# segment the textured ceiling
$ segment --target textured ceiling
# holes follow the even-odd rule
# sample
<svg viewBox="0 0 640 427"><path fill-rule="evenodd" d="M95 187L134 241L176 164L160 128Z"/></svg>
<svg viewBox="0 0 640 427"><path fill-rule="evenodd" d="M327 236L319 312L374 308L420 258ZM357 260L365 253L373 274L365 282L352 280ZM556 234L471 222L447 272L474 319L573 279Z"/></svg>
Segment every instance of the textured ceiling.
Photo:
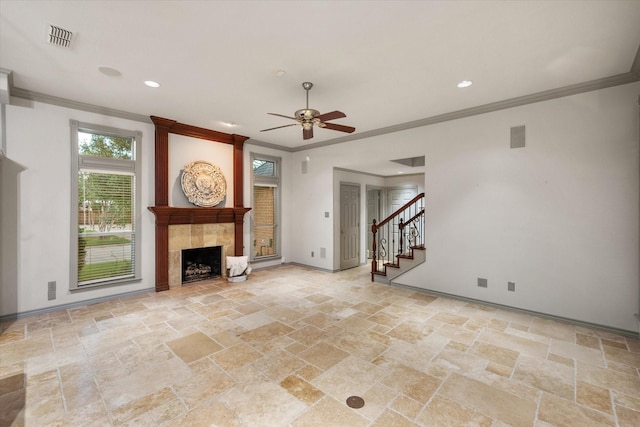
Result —
<svg viewBox="0 0 640 427"><path fill-rule="evenodd" d="M313 139L304 142L298 125L263 133L259 130L293 123L284 118L267 115L269 111L289 116L306 105L303 81L311 81L310 106L322 113L341 109L348 117L333 122L356 127L355 137L374 133L380 129L514 98L630 73L640 45L640 1L318 1L132 1L122 2L80 1L0 1L0 67L12 71L15 88L146 116L155 115L206 128L249 136L253 140L293 149L334 140L348 134L317 128ZM47 24L53 24L75 32L71 50L47 44ZM119 70L121 76L108 76L97 70L101 65ZM456 88L457 82L467 79L475 83L467 89ZM159 90L143 86L145 79L161 83ZM232 122L237 125L230 129L221 122ZM277 70L286 71L282 78L275 75Z"/></svg>

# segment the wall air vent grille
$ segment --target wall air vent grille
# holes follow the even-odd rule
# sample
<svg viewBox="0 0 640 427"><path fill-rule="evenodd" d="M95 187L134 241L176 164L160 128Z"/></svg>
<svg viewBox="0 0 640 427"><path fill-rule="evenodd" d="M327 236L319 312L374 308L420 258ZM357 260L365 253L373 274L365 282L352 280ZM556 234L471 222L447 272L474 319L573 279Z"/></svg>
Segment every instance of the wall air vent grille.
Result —
<svg viewBox="0 0 640 427"><path fill-rule="evenodd" d="M70 31L54 25L49 25L48 38L48 43L58 46L70 49L73 35L74 34Z"/></svg>

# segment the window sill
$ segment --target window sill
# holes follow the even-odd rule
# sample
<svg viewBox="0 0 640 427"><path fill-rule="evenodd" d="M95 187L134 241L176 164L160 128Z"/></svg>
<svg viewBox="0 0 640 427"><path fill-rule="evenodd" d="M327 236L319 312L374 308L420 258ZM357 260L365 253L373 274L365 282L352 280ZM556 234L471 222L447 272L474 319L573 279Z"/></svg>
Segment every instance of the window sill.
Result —
<svg viewBox="0 0 640 427"><path fill-rule="evenodd" d="M91 290L94 290L98 288L103 288L120 286L128 284L139 283L143 280L140 276L136 278L130 278L92 284L83 285L70 288L70 292L73 293Z"/></svg>
<svg viewBox="0 0 640 427"><path fill-rule="evenodd" d="M257 258L251 260L249 261L253 264L257 264L263 262L272 262L272 261L281 259L282 257L281 255L277 254L278 255L265 256Z"/></svg>

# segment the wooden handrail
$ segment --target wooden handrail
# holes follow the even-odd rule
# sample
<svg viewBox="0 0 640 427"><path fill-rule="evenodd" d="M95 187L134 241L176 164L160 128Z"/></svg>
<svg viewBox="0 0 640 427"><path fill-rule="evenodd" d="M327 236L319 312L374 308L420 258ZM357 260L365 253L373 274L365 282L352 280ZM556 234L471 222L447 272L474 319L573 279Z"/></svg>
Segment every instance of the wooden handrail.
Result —
<svg viewBox="0 0 640 427"><path fill-rule="evenodd" d="M381 274L378 267L378 239L377 235L379 231L385 232L389 227L391 221L400 215L400 219L397 224L393 223L393 228L397 228L398 245L394 245L395 236L389 243L391 246L384 248L386 255L382 256L388 260L384 265L384 274L386 274L386 265L393 265L390 260L392 251L395 257L402 254L404 250L404 228L415 221L420 217L424 217L425 211L424 203L422 201L418 206L418 202L424 199L425 195L424 192L417 195L411 200L398 209L385 219L381 223L377 224L375 219L372 220L371 230L373 235L372 242L372 259L371 268L372 282L376 274ZM405 222L401 214L414 212L419 209L419 211L412 216L409 220ZM387 242L383 237L380 243L382 246L382 241Z"/></svg>
<svg viewBox="0 0 640 427"><path fill-rule="evenodd" d="M412 217L406 221L405 222L401 222L401 229L402 229L408 225L410 223L414 221L422 215L425 213L424 206L421 210Z"/></svg>
<svg viewBox="0 0 640 427"><path fill-rule="evenodd" d="M378 224L372 225L372 231L374 231L373 228L375 226L377 231L377 229L379 229L394 218L421 198L425 197L424 196L424 192L423 192L414 197L411 201L408 202L384 220Z"/></svg>

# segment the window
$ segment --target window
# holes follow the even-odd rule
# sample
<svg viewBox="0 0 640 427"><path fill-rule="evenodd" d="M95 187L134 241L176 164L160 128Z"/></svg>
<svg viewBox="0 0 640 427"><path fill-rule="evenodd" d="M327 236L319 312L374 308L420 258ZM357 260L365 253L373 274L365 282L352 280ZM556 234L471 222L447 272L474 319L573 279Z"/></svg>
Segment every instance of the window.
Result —
<svg viewBox="0 0 640 427"><path fill-rule="evenodd" d="M280 159L252 154L252 234L251 238L253 243L251 252L252 260L280 257L280 240L278 227L279 223L279 193Z"/></svg>
<svg viewBox="0 0 640 427"><path fill-rule="evenodd" d="M101 285L123 283L140 279L140 147L141 133L71 121L72 155L71 263L70 289L78 289Z"/></svg>

